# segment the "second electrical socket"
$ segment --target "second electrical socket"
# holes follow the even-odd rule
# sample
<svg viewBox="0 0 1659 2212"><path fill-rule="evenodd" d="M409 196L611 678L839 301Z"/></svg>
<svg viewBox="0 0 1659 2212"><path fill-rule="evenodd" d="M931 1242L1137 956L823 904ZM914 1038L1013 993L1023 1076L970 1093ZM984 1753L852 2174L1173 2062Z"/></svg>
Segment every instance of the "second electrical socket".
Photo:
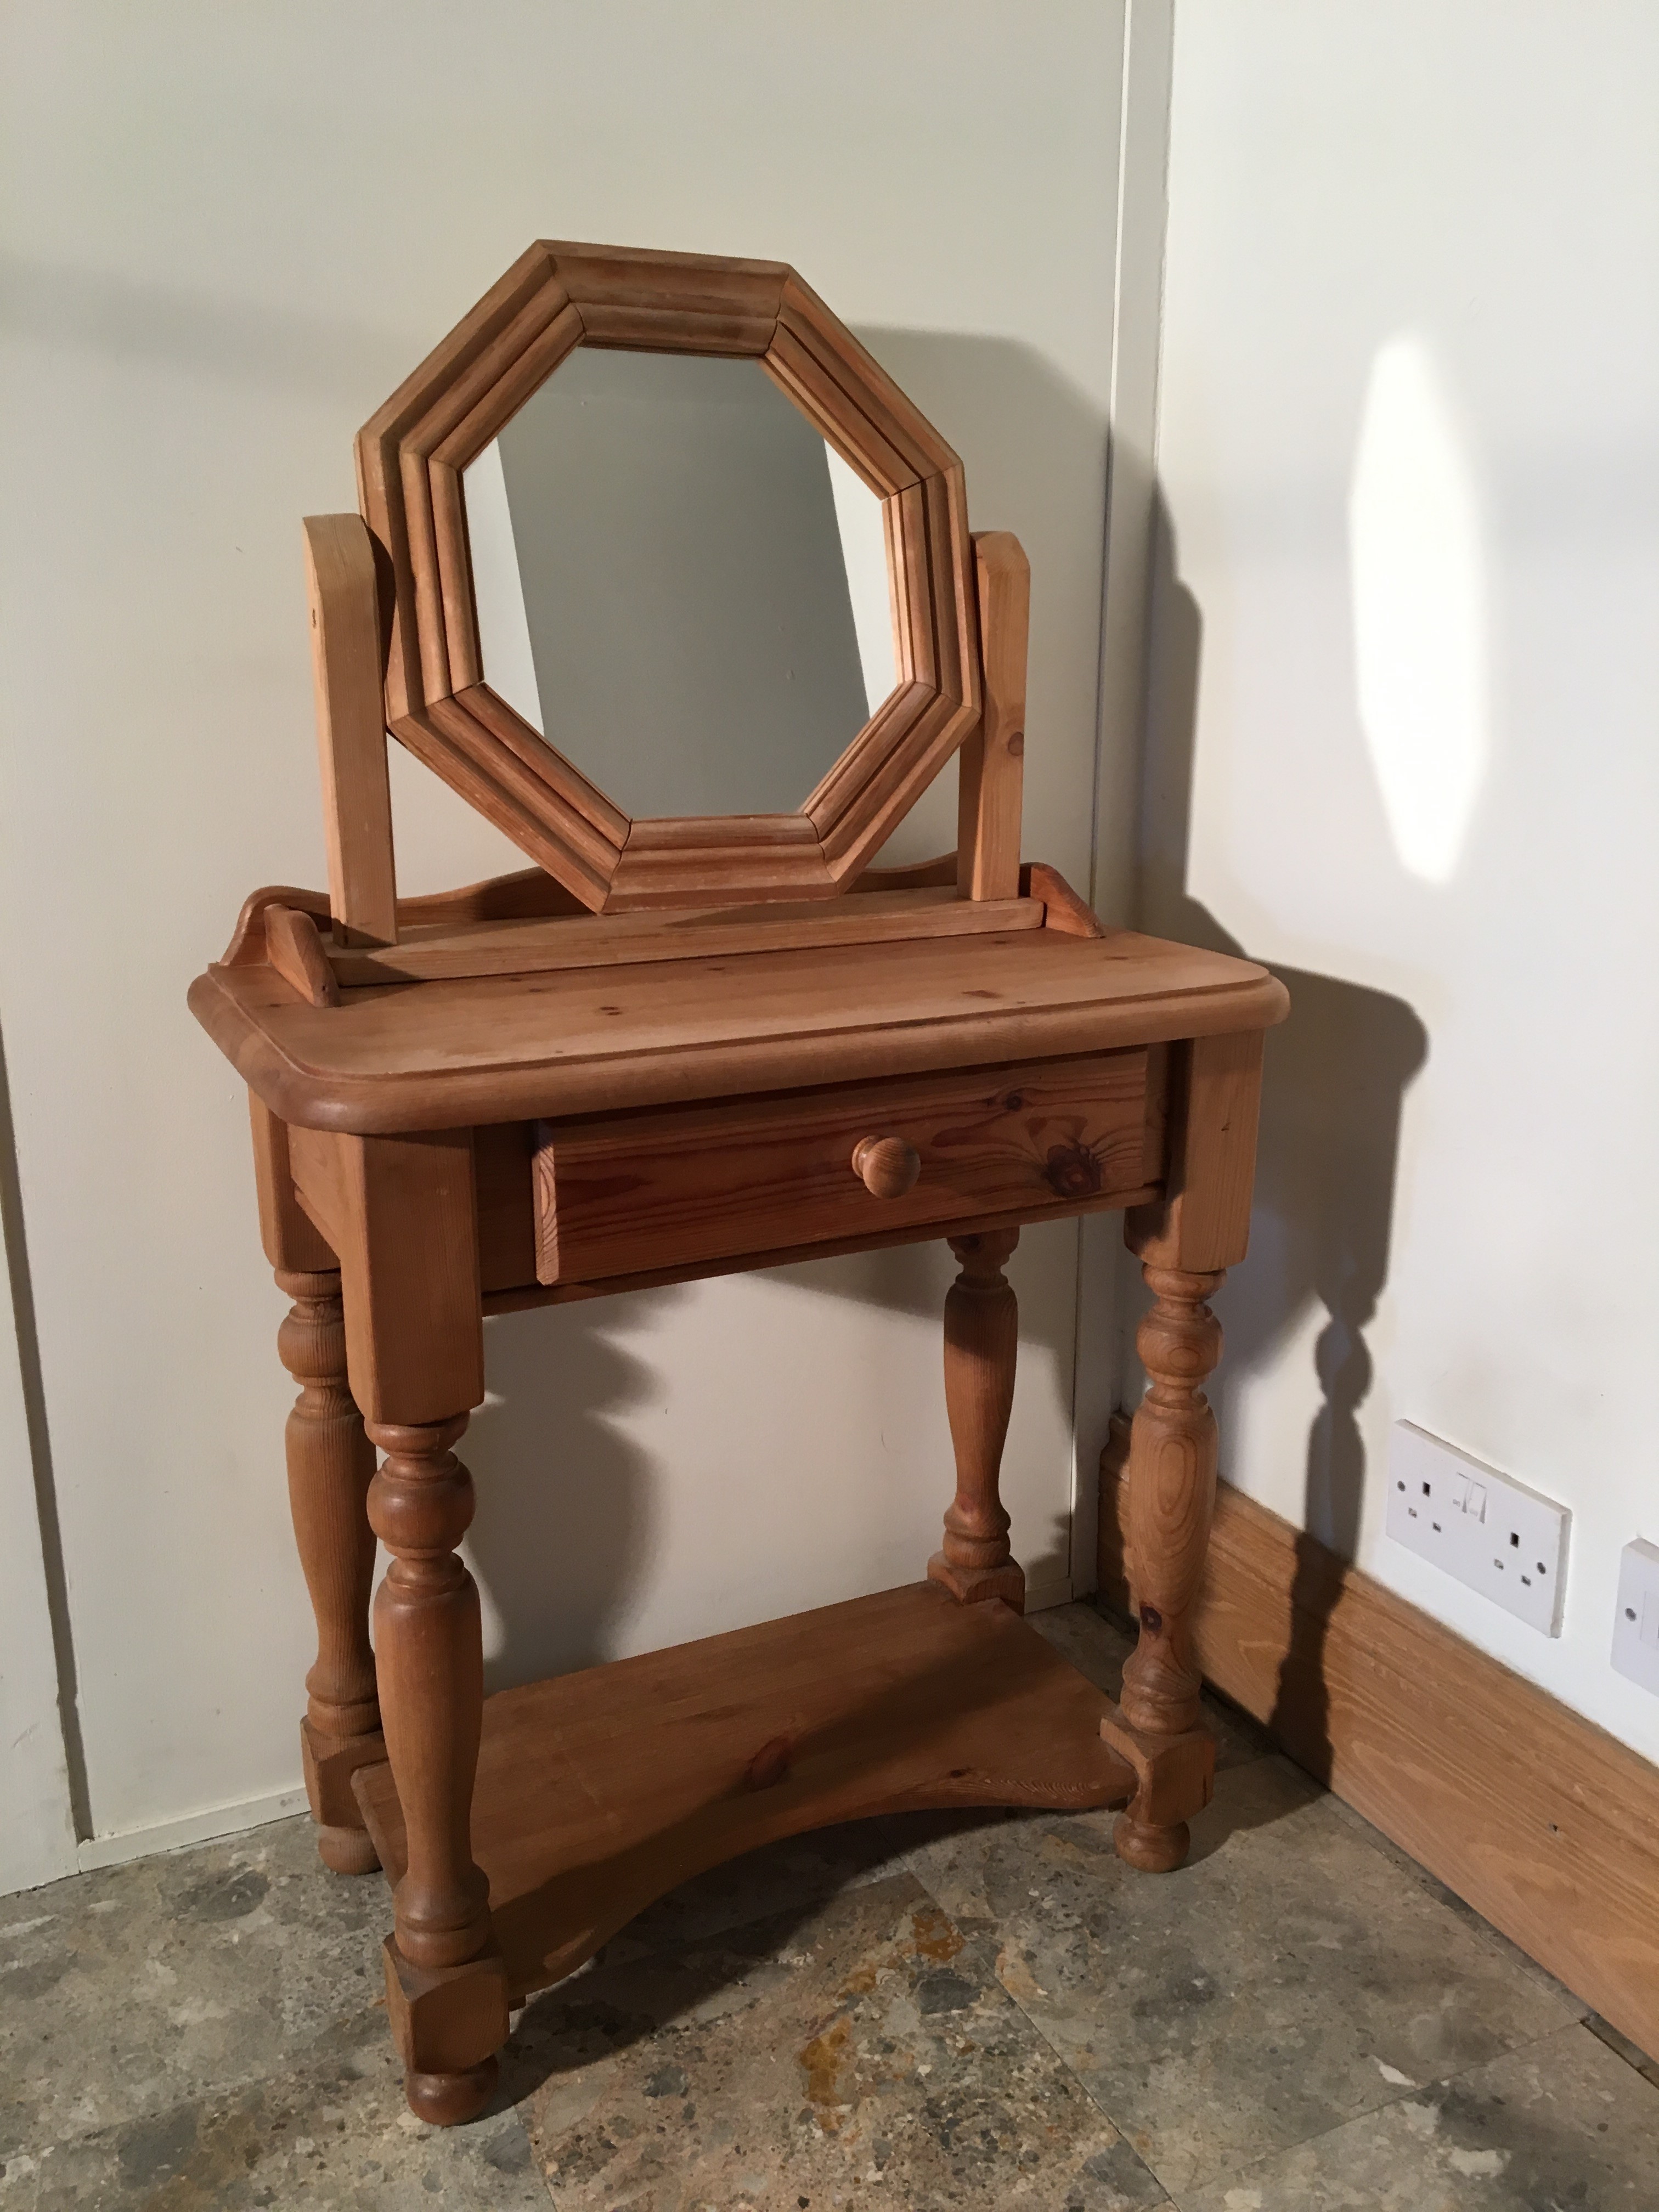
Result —
<svg viewBox="0 0 1659 2212"><path fill-rule="evenodd" d="M1626 1547L1621 1558L1612 1662L1619 1672L1648 1689L1659 1693L1659 1547L1638 1539Z"/></svg>
<svg viewBox="0 0 1659 2212"><path fill-rule="evenodd" d="M1550 1637L1559 1635L1571 1516L1566 1510L1408 1422L1399 1421L1391 1429L1386 1524L1388 1534Z"/></svg>

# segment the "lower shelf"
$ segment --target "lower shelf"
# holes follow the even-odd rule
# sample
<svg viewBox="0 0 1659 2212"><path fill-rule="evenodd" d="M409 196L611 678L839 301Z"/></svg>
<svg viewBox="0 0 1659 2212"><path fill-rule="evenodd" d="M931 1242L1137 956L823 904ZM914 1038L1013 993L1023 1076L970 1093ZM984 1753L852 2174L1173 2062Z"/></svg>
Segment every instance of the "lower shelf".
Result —
<svg viewBox="0 0 1659 2212"><path fill-rule="evenodd" d="M472 1818L473 1853L489 1877L493 1915L514 2002L573 1972L643 1907L689 1877L776 1838L846 1820L903 1809L999 1805L1081 1808L1126 1803L1134 1778L1101 1743L1097 1725L1110 1702L1000 1601L962 1606L934 1583L922 1583L502 1692L486 1700ZM389 1764L359 1770L353 1784L383 1868L395 1884L407 1861L404 1823Z"/></svg>

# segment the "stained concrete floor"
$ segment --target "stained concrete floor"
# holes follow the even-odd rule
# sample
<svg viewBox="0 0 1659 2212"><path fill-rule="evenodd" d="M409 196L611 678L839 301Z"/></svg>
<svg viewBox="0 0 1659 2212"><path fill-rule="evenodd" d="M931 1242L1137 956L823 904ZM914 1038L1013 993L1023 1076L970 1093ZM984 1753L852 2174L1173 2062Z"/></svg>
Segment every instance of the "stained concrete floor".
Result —
<svg viewBox="0 0 1659 2212"><path fill-rule="evenodd" d="M325 1875L300 1820L0 1901L0 2211L272 2207L388 2212L432 2203L459 2212L802 2212L854 2206L1084 2212L1170 2205L1188 2212L1651 2212L1659 2206L1659 2070L1372 1829L1274 1753L1249 1723L1216 1706L1222 1772L1187 1868L1168 1877L1133 1875L1111 1853L1109 1814L928 1816L866 1823L779 1845L685 1887L643 1915L584 1971L520 2014L495 2107L468 2130L431 2130L406 2113L380 1994L377 1943L389 1917L384 1883ZM1036 1621L1093 1678L1115 1692L1127 1638L1081 1604Z"/></svg>

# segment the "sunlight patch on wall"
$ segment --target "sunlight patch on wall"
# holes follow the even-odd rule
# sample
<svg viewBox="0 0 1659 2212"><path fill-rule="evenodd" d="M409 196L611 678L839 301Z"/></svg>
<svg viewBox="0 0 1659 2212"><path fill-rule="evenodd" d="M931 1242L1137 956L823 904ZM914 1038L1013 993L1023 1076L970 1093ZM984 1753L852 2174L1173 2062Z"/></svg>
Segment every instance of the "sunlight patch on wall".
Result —
<svg viewBox="0 0 1659 2212"><path fill-rule="evenodd" d="M1407 872L1431 884L1444 884L1456 869L1488 762L1490 715L1486 589L1478 496L1452 405L1426 343L1414 333L1389 338L1374 358L1364 404L1349 496L1348 523L1358 714L1396 854Z"/></svg>

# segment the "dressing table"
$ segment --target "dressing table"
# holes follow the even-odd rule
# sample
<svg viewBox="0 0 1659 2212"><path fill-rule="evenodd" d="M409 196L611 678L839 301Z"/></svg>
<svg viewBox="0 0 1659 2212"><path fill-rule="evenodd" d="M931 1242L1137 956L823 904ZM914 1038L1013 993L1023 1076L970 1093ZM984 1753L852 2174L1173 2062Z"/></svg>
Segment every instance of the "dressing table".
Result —
<svg viewBox="0 0 1659 2212"><path fill-rule="evenodd" d="M1215 1486L1216 1431L1201 1389L1221 1345L1206 1300L1246 1248L1263 1031L1285 1012L1283 987L1254 964L1103 927L1057 873L1020 859L1028 569L1007 533L969 534L962 464L873 360L792 270L777 264L541 243L526 253L371 420L357 441L361 513L306 524L330 890L256 891L190 1005L248 1085L263 1246L291 1305L279 1349L301 1391L286 1432L293 1518L319 1632L301 1735L307 1789L325 1864L392 1881L386 1996L414 2111L453 2124L488 2102L514 2005L581 1965L644 1905L689 1875L789 1832L900 1808L1118 1805L1117 1850L1149 1871L1179 1865L1213 1771L1190 1637ZM927 1237L947 1238L961 1267L944 1309L945 1402L958 1475L939 1551L908 1586L483 1698L478 1594L458 1553L474 1506L457 1445L484 1392L483 1321L489 1314ZM1138 1340L1151 1385L1134 1418L1127 1490L1138 1644L1114 1705L1032 1631L997 1485L1014 1382L1018 1313L1003 1268L1024 1223L1115 1209L1155 1297ZM397 897L385 748L388 731L520 846L524 871L436 897ZM954 759L959 787L957 851L919 867L878 865L894 827ZM368 1628L376 1536L392 1556Z"/></svg>

